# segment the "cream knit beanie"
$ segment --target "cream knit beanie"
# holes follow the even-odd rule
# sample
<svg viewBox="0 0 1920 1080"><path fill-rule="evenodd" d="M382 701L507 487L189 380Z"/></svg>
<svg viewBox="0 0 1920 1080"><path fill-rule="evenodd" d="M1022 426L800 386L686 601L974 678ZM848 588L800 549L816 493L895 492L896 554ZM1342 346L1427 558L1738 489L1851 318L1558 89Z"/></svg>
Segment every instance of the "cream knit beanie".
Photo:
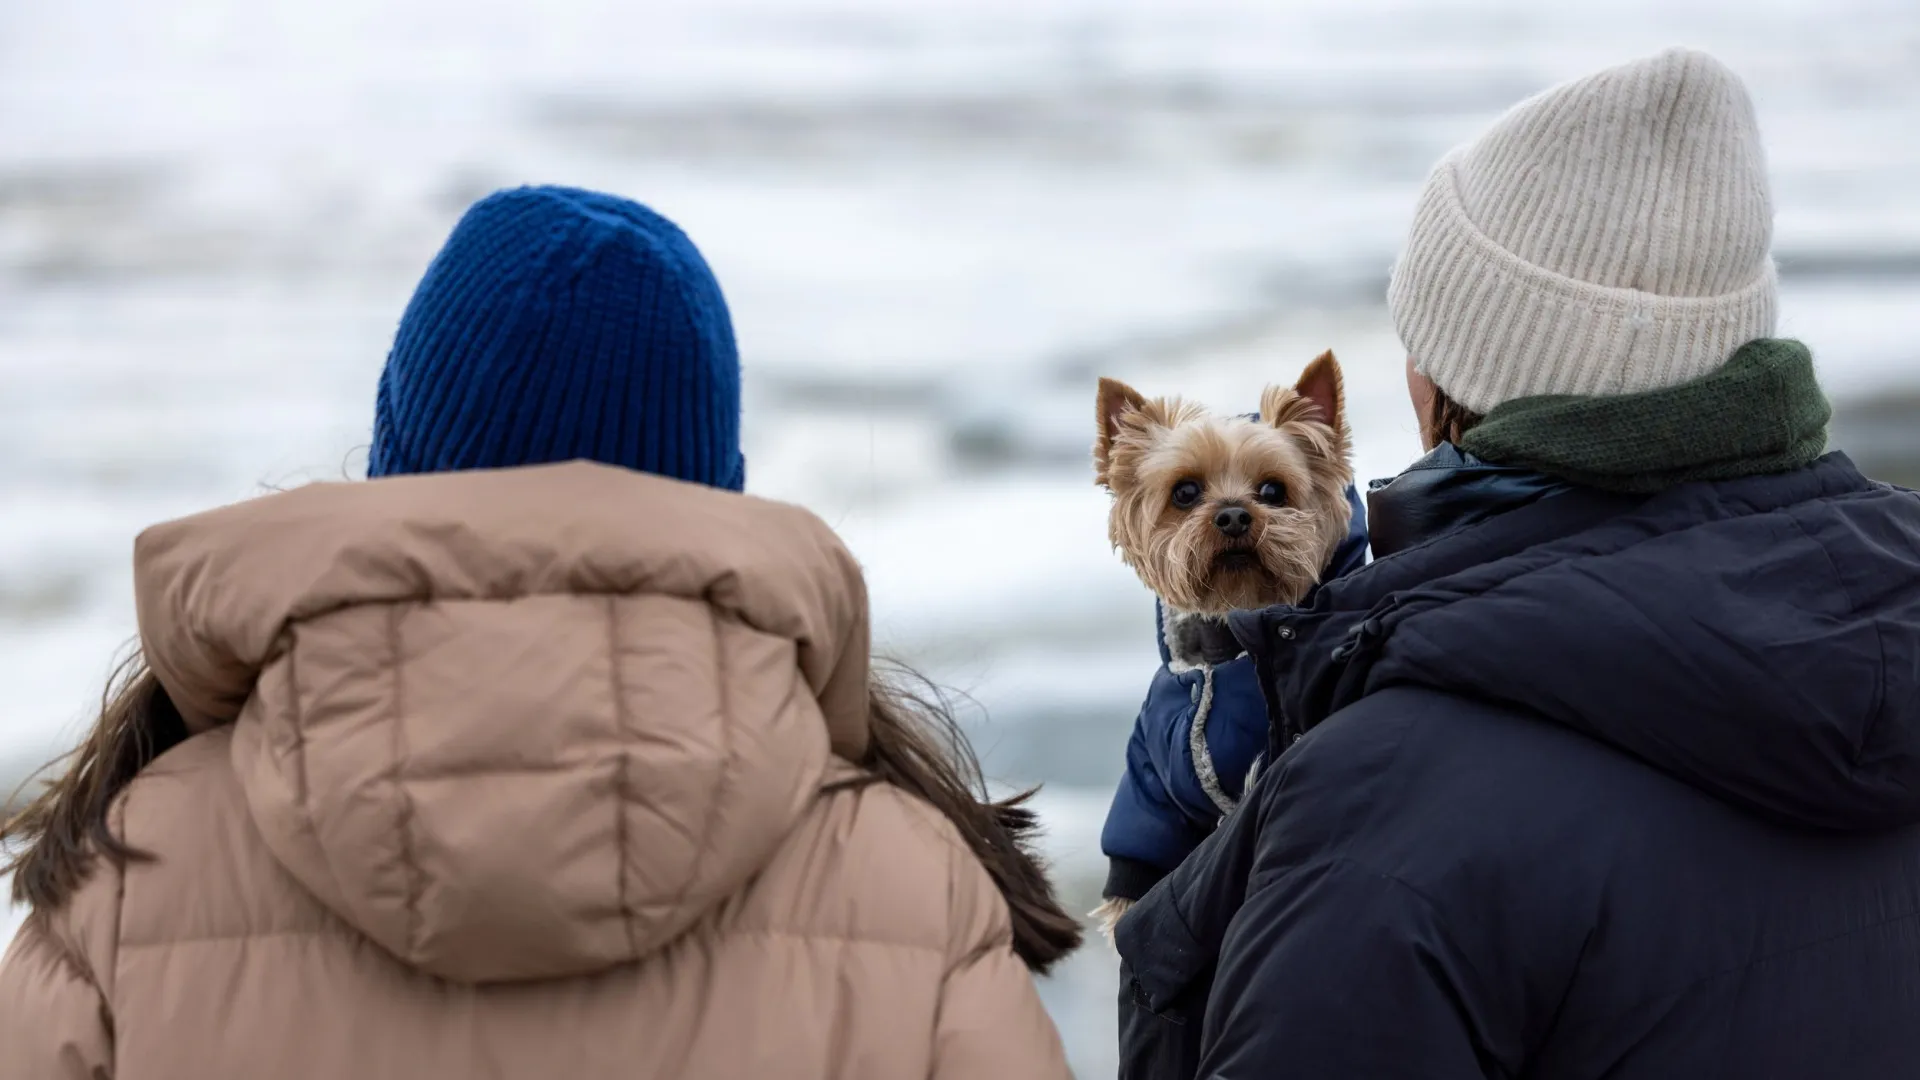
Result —
<svg viewBox="0 0 1920 1080"><path fill-rule="evenodd" d="M1545 91L1513 108L1476 142L1452 152L1434 168L1418 205L1412 233L1389 284L1389 311L1417 369L1464 407L1482 414L1509 400L1547 394L1616 395L1674 386L1718 369L1742 343L1774 333L1777 277L1769 251L1773 212L1752 102L1736 74L1704 52L1674 49Z"/></svg>

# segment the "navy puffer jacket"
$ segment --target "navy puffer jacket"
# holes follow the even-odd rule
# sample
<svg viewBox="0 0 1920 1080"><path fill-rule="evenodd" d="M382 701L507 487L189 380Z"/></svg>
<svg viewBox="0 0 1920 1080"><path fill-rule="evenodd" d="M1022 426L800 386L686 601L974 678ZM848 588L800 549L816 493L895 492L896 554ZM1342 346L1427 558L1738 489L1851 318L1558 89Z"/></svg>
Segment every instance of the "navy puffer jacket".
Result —
<svg viewBox="0 0 1920 1080"><path fill-rule="evenodd" d="M1920 495L1865 480L1842 455L1789 474L1687 486L1644 499L1535 487L1502 513L1435 519L1434 535L1319 591L1312 609L1254 612L1234 625L1260 670L1281 755L1234 815L1121 922L1123 1076L1593 1080L1718 1077L1861 1080L1920 1076ZM1391 515L1372 504L1376 543Z"/></svg>

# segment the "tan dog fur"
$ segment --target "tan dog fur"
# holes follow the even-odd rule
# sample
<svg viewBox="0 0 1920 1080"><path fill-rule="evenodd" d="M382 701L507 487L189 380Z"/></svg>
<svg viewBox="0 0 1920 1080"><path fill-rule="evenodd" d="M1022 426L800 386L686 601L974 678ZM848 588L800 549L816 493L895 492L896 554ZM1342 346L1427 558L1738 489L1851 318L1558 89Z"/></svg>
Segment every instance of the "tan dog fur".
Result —
<svg viewBox="0 0 1920 1080"><path fill-rule="evenodd" d="M1120 381L1101 378L1096 397L1095 480L1114 495L1109 522L1110 540L1125 562L1172 611L1205 615L1298 602L1318 580L1351 525L1351 509L1344 494L1352 481L1350 433L1345 415L1343 377L1335 357L1328 351L1310 363L1293 386L1269 386L1262 392L1259 419L1218 415L1178 398L1148 399ZM1111 897L1091 914L1109 935L1131 902ZM1236 537L1219 527L1217 517L1235 507L1252 516L1245 531Z"/></svg>

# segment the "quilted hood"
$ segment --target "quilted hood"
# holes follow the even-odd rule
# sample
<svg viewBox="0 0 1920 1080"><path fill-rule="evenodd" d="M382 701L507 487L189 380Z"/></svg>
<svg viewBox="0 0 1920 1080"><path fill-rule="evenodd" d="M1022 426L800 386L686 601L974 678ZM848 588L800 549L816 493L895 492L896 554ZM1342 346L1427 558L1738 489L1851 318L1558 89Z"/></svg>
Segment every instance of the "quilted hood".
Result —
<svg viewBox="0 0 1920 1080"><path fill-rule="evenodd" d="M1386 558L1323 591L1312 610L1255 612L1235 626L1266 670L1282 726L1301 733L1339 710L1388 687L1417 686L1514 706L1606 743L1733 807L1796 829L1864 833L1914 826L1920 816L1920 496L1864 478L1842 453L1793 472L1687 485L1644 499L1573 488L1451 530ZM1488 485L1483 489L1531 499L1530 485Z"/></svg>
<svg viewBox="0 0 1920 1080"><path fill-rule="evenodd" d="M194 731L233 724L232 756L255 826L282 866L332 911L410 966L455 981L496 982L586 974L647 956L735 893L766 863L817 793L833 756L859 761L867 746L868 617L858 565L824 523L799 508L613 468L576 464L313 485L153 527L138 538L135 561L139 631L148 662Z"/></svg>

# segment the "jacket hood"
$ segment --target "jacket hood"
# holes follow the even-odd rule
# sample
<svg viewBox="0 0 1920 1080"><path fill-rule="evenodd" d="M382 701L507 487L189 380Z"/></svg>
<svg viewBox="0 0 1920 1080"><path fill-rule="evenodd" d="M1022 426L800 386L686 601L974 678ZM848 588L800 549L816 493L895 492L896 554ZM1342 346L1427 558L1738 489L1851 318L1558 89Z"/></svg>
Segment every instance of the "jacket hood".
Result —
<svg viewBox="0 0 1920 1080"><path fill-rule="evenodd" d="M1295 736L1348 703L1385 686L1412 684L1523 708L1602 740L1729 804L1780 823L1825 830L1866 831L1920 823L1920 495L1864 479L1843 455L1834 454L1793 473L1683 486L1646 499L1577 489L1538 500L1420 543L1320 592L1312 609L1267 611L1235 627L1254 646L1283 723Z"/></svg>
<svg viewBox="0 0 1920 1080"><path fill-rule="evenodd" d="M585 974L646 956L735 892L767 862L817 792L832 754L859 761L867 745L868 624L864 587L856 563L824 523L801 509L609 467L579 464L314 485L157 526L140 535L134 556L139 626L147 660L194 731L233 723L233 762L262 838L289 873L339 916L411 966L446 979L485 982Z"/></svg>

